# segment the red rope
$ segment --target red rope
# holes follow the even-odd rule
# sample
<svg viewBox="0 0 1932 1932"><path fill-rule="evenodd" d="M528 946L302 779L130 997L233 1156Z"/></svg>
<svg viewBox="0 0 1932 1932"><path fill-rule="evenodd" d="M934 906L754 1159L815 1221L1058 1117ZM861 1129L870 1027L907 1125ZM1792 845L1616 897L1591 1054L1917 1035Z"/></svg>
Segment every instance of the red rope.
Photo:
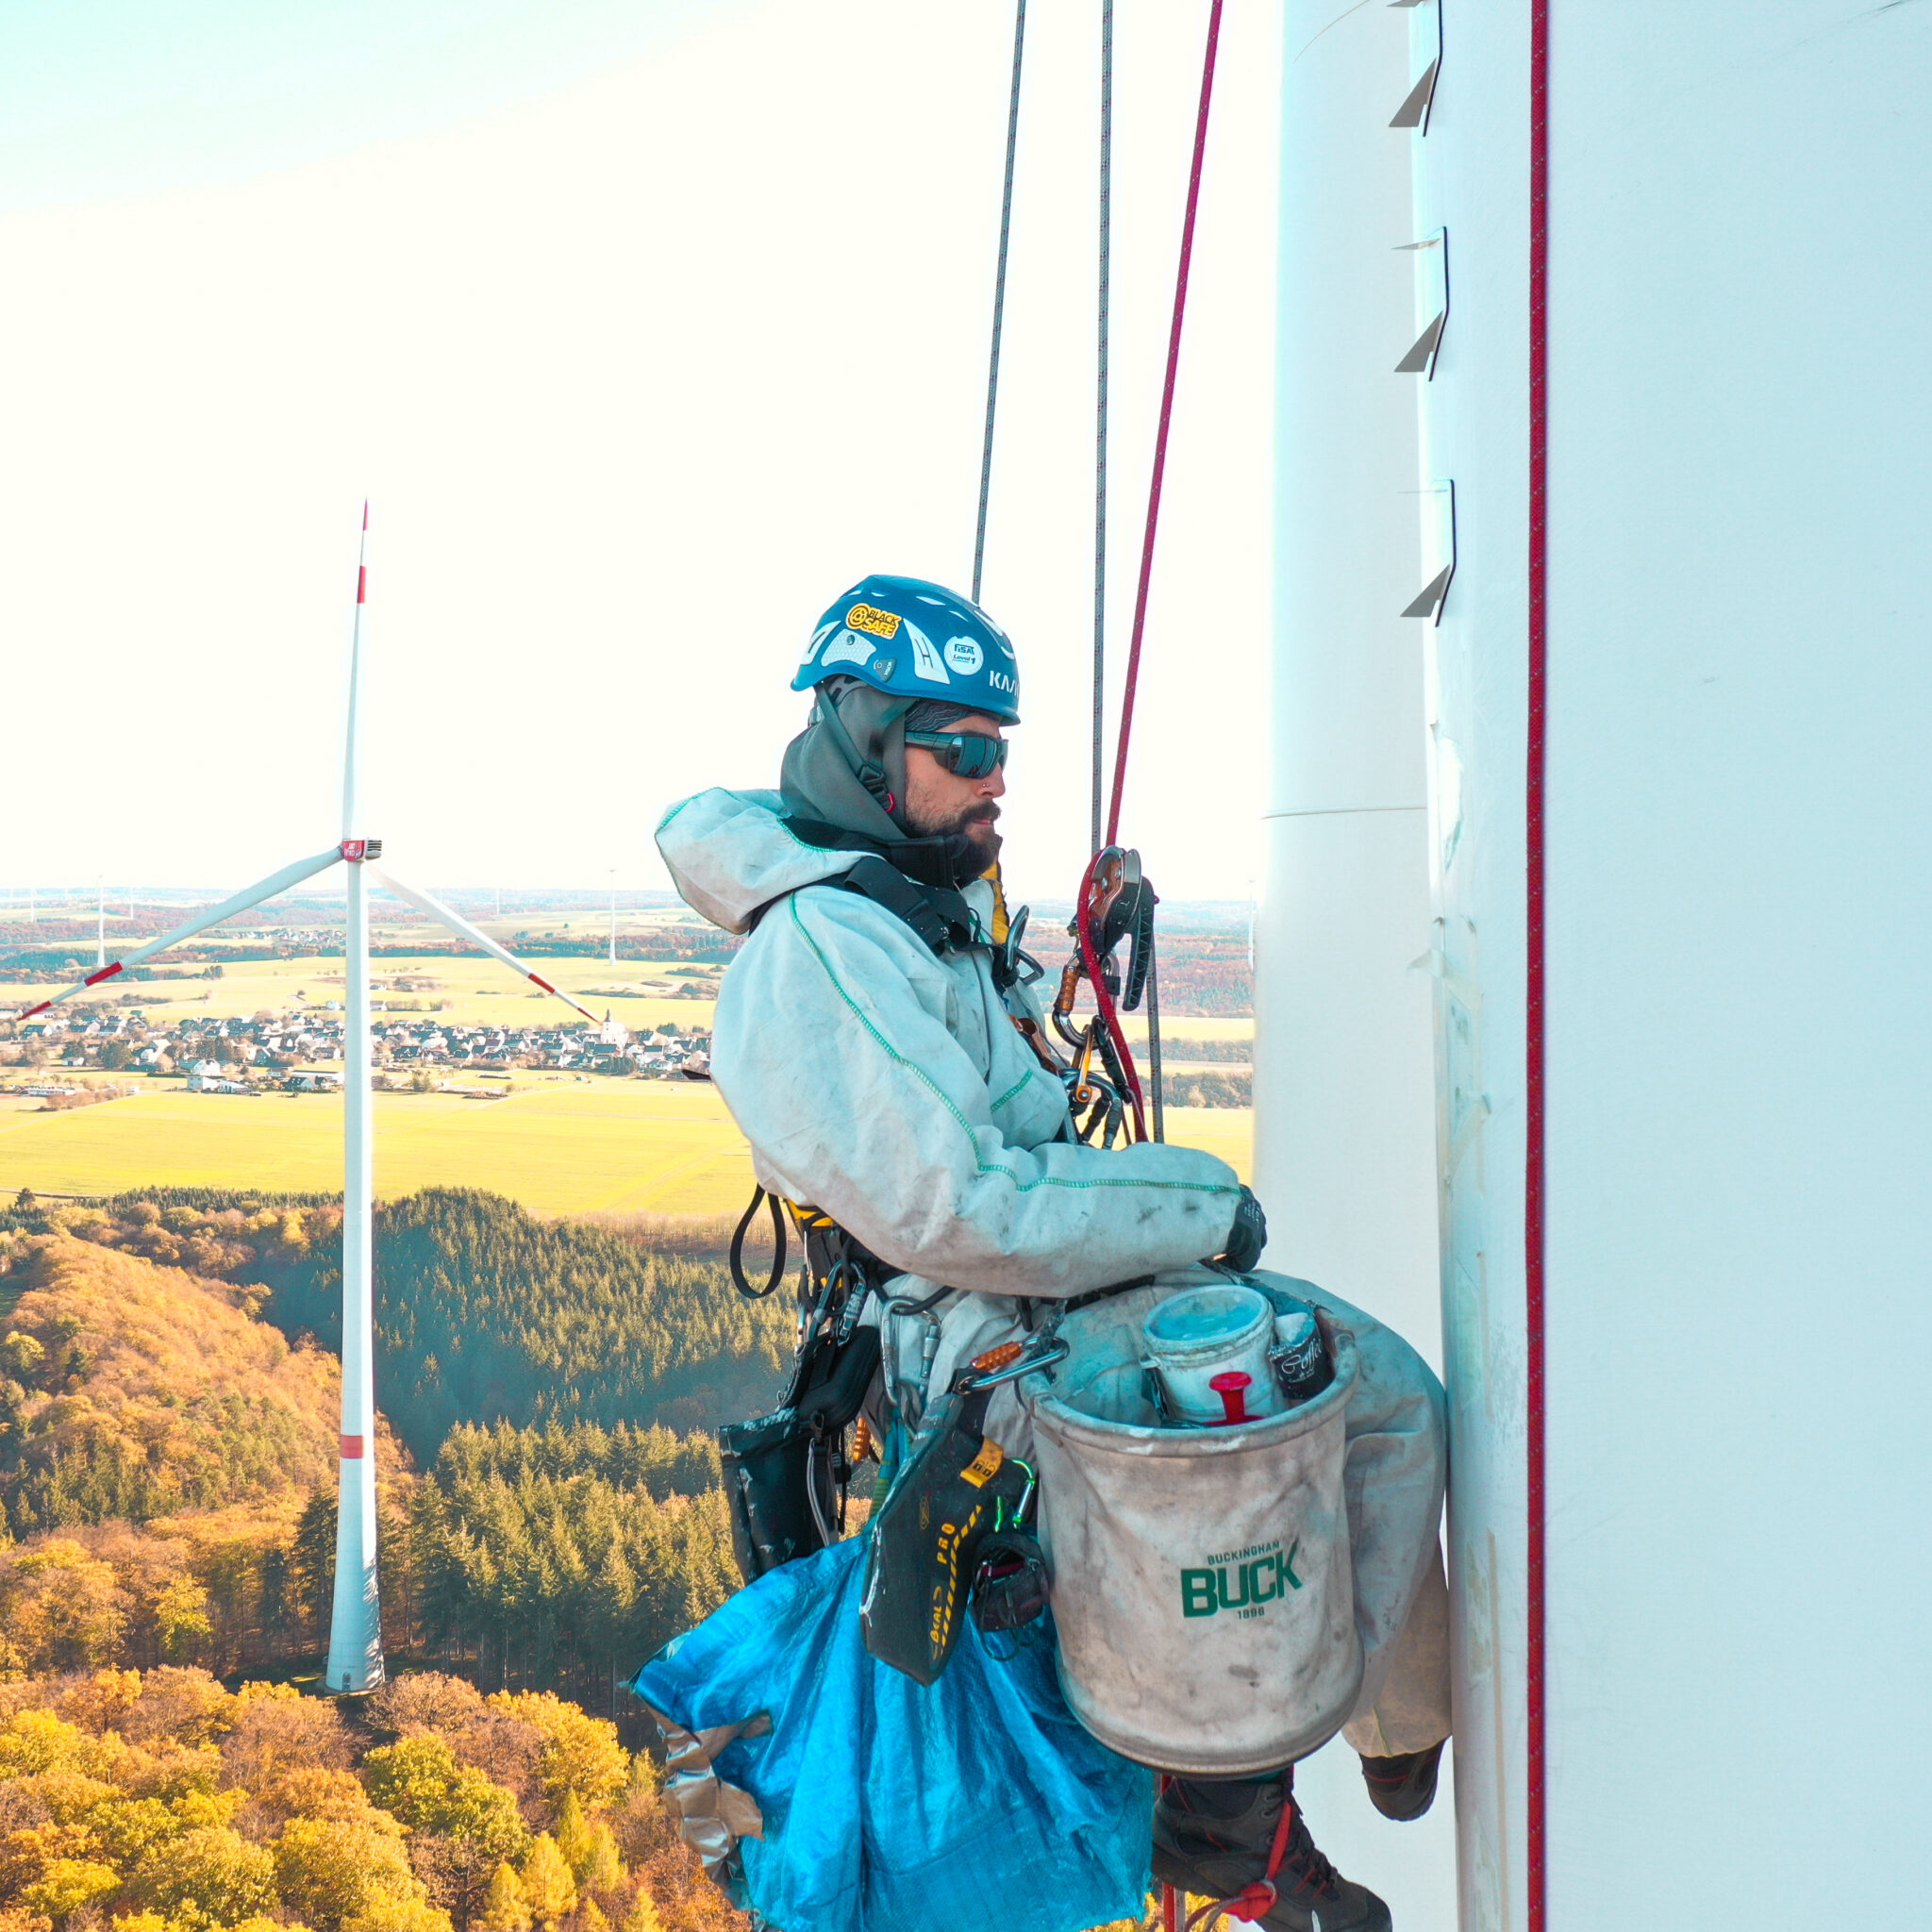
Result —
<svg viewBox="0 0 1932 1932"><path fill-rule="evenodd" d="M1160 1889L1161 1917L1162 1932L1181 1932L1180 1920L1180 1899L1174 1887L1164 1883ZM1167 1793L1173 1781L1167 1774L1158 1775L1158 1790L1163 1796Z"/></svg>
<svg viewBox="0 0 1932 1932"><path fill-rule="evenodd" d="M1206 1904L1188 1917L1185 1932L1205 1932L1205 1928L1223 1914L1252 1924L1261 1920L1277 1903L1279 1895L1276 1880L1291 1834L1295 1812L1291 1791L1285 1796L1263 1877L1243 1887L1241 1892Z"/></svg>
<svg viewBox="0 0 1932 1932"><path fill-rule="evenodd" d="M1091 985L1100 1024L1105 1028L1118 1055L1129 1091L1125 1097L1131 1108L1137 1141L1147 1141L1142 1094L1132 1056L1119 1021L1113 1000L1104 979L1091 931L1091 922L1088 914L1093 879L1102 857L1097 853L1083 874L1074 926L1077 947L1087 977Z"/></svg>
<svg viewBox="0 0 1932 1932"><path fill-rule="evenodd" d="M1163 389L1156 443L1105 843L1113 844L1117 839L1132 724L1186 306L1224 0L1211 0L1191 171L1177 271Z"/></svg>
<svg viewBox="0 0 1932 1932"><path fill-rule="evenodd" d="M1527 718L1525 785L1526 946L1524 1226L1526 1382L1526 1918L1528 1932L1544 1932L1547 1924L1545 1608L1546 1503L1545 1274L1545 791L1547 708L1546 548L1549 140L1547 119L1550 25L1548 0L1534 0L1530 10L1529 217Z"/></svg>

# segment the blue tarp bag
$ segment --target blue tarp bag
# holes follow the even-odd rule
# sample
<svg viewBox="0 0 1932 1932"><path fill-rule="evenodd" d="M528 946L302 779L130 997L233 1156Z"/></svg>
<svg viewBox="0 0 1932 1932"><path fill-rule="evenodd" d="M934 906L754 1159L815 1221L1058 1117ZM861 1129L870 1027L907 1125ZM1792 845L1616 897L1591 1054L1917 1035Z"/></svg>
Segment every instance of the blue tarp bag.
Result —
<svg viewBox="0 0 1932 1932"><path fill-rule="evenodd" d="M1105 1748L1076 1724L1058 1689L1052 1642L1036 1641L1005 1661L991 1656L970 1618L942 1676L925 1688L865 1652L858 1610L867 1544L857 1537L766 1574L643 1666L631 1689L671 1726L673 1794L715 1876L736 1879L741 1903L784 1932L1074 1932L1141 1913L1149 1881L1152 1773Z"/></svg>

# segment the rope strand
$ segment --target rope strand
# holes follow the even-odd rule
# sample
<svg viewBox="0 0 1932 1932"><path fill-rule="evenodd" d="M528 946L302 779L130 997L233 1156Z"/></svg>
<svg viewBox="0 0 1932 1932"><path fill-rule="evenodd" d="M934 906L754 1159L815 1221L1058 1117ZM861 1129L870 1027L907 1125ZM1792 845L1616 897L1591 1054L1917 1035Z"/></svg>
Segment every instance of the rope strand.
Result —
<svg viewBox="0 0 1932 1932"><path fill-rule="evenodd" d="M1106 835L1108 844L1116 841L1119 825L1177 373L1224 2L1211 0L1190 177L1177 270L1163 389L1155 450ZM1096 747L1100 712L1096 695Z"/></svg>
<svg viewBox="0 0 1932 1932"><path fill-rule="evenodd" d="M980 602L994 439L995 417L1014 186L1017 132L1022 81L1026 0L1017 0L1000 230L989 363L988 386L972 582L972 599Z"/></svg>
<svg viewBox="0 0 1932 1932"><path fill-rule="evenodd" d="M1100 129L1094 577L1094 613L1091 827L1092 851L1100 851L1104 779L1106 559L1108 489L1108 375L1110 271L1110 197L1113 73L1113 0L1102 0L1101 125Z"/></svg>
<svg viewBox="0 0 1932 1932"><path fill-rule="evenodd" d="M1158 1142L1165 1140L1164 1121L1163 1072L1158 974L1158 951L1154 926L1150 922L1147 941L1148 954L1145 991L1149 1033L1149 1085L1152 1106L1153 1139Z"/></svg>

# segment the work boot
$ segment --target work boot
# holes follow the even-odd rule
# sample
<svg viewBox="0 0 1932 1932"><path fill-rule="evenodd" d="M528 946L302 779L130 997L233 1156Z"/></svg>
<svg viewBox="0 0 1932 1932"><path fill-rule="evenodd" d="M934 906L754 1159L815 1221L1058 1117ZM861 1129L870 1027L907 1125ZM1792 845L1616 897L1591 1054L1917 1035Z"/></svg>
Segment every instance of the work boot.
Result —
<svg viewBox="0 0 1932 1932"><path fill-rule="evenodd" d="M1441 1760L1446 1740L1422 1751L1383 1757L1361 1757L1363 1777L1373 1803L1385 1817L1403 1823L1420 1818L1430 1809L1436 1794Z"/></svg>
<svg viewBox="0 0 1932 1932"><path fill-rule="evenodd" d="M1245 1887L1263 1879L1284 1805L1291 1803L1292 1773L1291 1766L1264 1778L1212 1780L1173 1778L1156 1804L1153 1824L1153 1873L1158 1881L1201 1899L1238 1899ZM1276 1898L1258 1914L1257 1923L1269 1932L1391 1932L1391 1918L1385 1902L1364 1887L1342 1877L1315 1845L1299 1807L1294 1807L1284 1852L1274 1877Z"/></svg>

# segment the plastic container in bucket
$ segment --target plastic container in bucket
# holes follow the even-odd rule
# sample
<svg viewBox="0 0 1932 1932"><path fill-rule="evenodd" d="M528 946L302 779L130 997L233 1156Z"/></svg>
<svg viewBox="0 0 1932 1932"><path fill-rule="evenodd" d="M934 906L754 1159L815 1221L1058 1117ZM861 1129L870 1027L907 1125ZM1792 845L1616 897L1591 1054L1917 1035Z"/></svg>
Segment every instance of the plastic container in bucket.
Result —
<svg viewBox="0 0 1932 1932"><path fill-rule="evenodd" d="M1059 1331L1071 1353L1052 1373L1028 1375L1019 1388L1035 1427L1041 1537L1050 1569L1063 1691L1083 1727L1122 1755L1168 1772L1232 1776L1271 1769L1320 1747L1349 1716L1362 1677L1342 1472L1345 1413L1358 1371L1353 1336L1316 1310L1335 1375L1320 1395L1292 1410L1232 1427L1191 1429L1159 1425L1141 1371L1142 1324L1176 1290L1156 1284L1073 1312Z"/></svg>
<svg viewBox="0 0 1932 1932"><path fill-rule="evenodd" d="M1247 1415L1256 1419L1277 1413L1286 1406L1269 1357L1274 1342L1274 1308L1267 1297L1253 1288L1224 1283L1179 1291L1158 1303L1142 1323L1143 1363L1157 1374L1173 1420L1183 1424L1222 1425L1226 1410L1218 1381L1228 1374L1245 1374L1249 1380L1241 1391Z"/></svg>

